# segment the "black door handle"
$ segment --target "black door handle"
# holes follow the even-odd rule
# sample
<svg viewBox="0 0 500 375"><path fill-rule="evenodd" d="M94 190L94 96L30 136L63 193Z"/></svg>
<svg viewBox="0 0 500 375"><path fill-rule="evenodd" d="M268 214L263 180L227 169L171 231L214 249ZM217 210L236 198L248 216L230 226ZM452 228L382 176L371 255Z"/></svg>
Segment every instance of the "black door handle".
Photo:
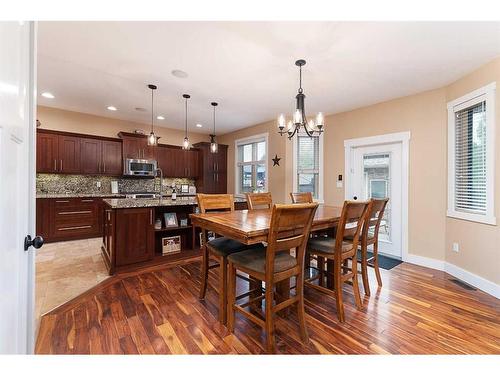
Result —
<svg viewBox="0 0 500 375"><path fill-rule="evenodd" d="M353 196L353 200L357 200L358 199L357 196Z"/></svg>
<svg viewBox="0 0 500 375"><path fill-rule="evenodd" d="M44 239L40 236L36 236L33 240L30 235L28 235L25 237L24 244L24 250L26 251L32 246L36 249L38 249L42 247L44 243Z"/></svg>

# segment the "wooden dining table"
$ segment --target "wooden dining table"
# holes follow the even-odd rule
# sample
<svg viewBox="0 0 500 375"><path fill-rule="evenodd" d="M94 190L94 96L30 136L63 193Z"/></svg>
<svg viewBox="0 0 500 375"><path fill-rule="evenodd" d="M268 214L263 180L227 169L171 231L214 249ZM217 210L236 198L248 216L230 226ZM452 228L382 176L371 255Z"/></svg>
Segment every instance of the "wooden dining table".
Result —
<svg viewBox="0 0 500 375"><path fill-rule="evenodd" d="M255 244L267 241L270 225L272 209L256 209L254 210L240 210L221 212L199 213L190 215L191 221L193 228L198 227L204 230L211 231L219 235L233 239L248 245ZM320 204L317 209L311 228L311 232L324 231L329 231L333 234L336 227L340 219L342 207L331 206ZM286 293L282 285L282 293ZM330 263L326 267L331 268ZM327 280L327 286L331 282Z"/></svg>

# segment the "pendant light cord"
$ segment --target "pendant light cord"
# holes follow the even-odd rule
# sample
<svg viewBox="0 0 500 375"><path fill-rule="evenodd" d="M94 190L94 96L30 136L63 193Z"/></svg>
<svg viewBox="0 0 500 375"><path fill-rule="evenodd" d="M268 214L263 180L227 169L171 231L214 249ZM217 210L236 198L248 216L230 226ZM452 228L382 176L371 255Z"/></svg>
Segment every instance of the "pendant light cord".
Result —
<svg viewBox="0 0 500 375"><path fill-rule="evenodd" d="M187 139L187 125L188 109L187 102L188 98L185 98L185 136Z"/></svg>
<svg viewBox="0 0 500 375"><path fill-rule="evenodd" d="M151 106L152 110L151 115L151 132L153 132L154 110L154 103L153 99L154 93L154 89L151 89L151 95L152 93L151 100Z"/></svg>
<svg viewBox="0 0 500 375"><path fill-rule="evenodd" d="M213 134L215 137L215 127L216 115L215 111L216 113L216 106L214 106L213 117Z"/></svg>
<svg viewBox="0 0 500 375"><path fill-rule="evenodd" d="M299 66L299 93L302 93L303 92L302 85L302 66Z"/></svg>

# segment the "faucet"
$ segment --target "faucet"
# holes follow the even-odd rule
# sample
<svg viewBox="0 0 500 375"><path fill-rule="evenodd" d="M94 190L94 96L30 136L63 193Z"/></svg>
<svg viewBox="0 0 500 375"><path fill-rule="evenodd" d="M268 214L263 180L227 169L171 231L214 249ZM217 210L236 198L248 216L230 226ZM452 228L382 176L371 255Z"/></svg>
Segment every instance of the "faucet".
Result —
<svg viewBox="0 0 500 375"><path fill-rule="evenodd" d="M155 170L156 175L159 171L160 175L160 180L159 193L159 197L161 201L162 197L162 192L163 178L163 174L162 169L158 167Z"/></svg>

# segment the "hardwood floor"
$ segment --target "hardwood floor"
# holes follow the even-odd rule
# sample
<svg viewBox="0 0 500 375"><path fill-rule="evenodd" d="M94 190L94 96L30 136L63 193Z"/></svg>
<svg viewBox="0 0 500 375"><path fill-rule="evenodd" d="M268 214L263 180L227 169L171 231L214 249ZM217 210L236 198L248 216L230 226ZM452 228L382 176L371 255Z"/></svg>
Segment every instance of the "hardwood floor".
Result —
<svg viewBox="0 0 500 375"><path fill-rule="evenodd" d="M371 271L372 296L363 298L364 311L356 311L350 286L344 287L346 323L338 323L334 299L306 287L306 311L310 342L306 347L301 344L296 313L292 310L288 319L278 318L276 326L277 352L295 354L329 353L334 354L377 354L398 353L403 354L500 353L500 301L480 291L467 290L449 280L453 277L442 272L404 263L389 271L381 270L384 286L377 290L375 277ZM43 317L36 346L36 353L71 354L138 354L201 353L210 354L236 353L253 354L264 353L265 337L259 327L237 314L234 335L217 321L217 294L209 286L205 302L198 300L200 261L192 261L181 265L114 277L105 281L103 285ZM211 271L209 278L214 283L217 275ZM243 289L247 287L245 282L239 281L238 287Z"/></svg>

